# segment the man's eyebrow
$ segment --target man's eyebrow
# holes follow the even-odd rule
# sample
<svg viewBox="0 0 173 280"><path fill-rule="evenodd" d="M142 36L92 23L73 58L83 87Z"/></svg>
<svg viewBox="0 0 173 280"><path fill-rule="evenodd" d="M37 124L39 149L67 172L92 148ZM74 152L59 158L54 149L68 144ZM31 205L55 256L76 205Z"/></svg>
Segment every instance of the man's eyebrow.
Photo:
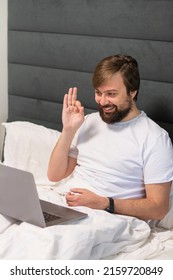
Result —
<svg viewBox="0 0 173 280"><path fill-rule="evenodd" d="M118 90L114 89L109 89L111 90L102 91L105 93L114 92L118 92ZM100 90L96 88L95 90L100 92Z"/></svg>
<svg viewBox="0 0 173 280"><path fill-rule="evenodd" d="M106 93L111 92L118 92L118 90L114 89L112 89L110 90L103 91Z"/></svg>

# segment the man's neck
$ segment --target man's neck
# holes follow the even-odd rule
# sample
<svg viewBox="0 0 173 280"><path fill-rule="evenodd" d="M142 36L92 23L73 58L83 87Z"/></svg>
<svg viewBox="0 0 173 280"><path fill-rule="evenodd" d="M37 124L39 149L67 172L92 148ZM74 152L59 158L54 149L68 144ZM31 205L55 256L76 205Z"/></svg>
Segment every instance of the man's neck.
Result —
<svg viewBox="0 0 173 280"><path fill-rule="evenodd" d="M122 121L123 122L129 121L135 118L139 115L140 115L141 112L137 107L135 103L133 107L132 108L132 109L129 113Z"/></svg>

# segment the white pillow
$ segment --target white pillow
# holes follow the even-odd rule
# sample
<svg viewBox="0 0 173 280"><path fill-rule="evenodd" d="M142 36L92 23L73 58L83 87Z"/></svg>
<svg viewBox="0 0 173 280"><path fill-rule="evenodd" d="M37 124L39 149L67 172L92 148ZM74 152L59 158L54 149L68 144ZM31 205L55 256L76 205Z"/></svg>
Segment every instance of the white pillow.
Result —
<svg viewBox="0 0 173 280"><path fill-rule="evenodd" d="M47 171L49 159L52 151L61 133L55 130L46 128L46 127L28 122L15 121L10 123L3 123L6 129L6 133L4 151L4 160L3 164L13 167L31 172L34 176L36 184L39 185L49 185L54 183L50 182L47 177Z"/></svg>

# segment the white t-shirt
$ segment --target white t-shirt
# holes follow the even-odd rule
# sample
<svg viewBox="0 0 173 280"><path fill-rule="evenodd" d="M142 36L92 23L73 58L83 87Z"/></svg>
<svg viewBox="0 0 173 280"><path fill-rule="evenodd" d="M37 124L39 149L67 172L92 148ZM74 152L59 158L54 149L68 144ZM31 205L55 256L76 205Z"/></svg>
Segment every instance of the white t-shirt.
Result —
<svg viewBox="0 0 173 280"><path fill-rule="evenodd" d="M160 127L142 112L141 114L132 120L124 122L123 121L112 124L107 124L103 121L98 113L94 113L87 115L84 122L75 136L69 154L70 157L77 157L77 165L73 173L73 177L80 179L91 185L95 192L106 196L110 196L118 198L140 198L145 196L145 184L159 183L168 182L173 180L173 151L171 141L167 132Z"/></svg>

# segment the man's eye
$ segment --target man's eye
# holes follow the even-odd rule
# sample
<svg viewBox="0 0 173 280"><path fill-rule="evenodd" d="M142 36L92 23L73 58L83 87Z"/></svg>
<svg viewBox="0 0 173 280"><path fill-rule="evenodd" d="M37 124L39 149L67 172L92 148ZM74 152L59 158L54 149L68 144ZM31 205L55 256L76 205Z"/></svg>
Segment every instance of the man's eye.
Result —
<svg viewBox="0 0 173 280"><path fill-rule="evenodd" d="M108 96L113 97L116 95L114 92L110 92L109 94L108 92Z"/></svg>
<svg viewBox="0 0 173 280"><path fill-rule="evenodd" d="M96 92L95 91L96 95L101 96L101 93L97 91Z"/></svg>

